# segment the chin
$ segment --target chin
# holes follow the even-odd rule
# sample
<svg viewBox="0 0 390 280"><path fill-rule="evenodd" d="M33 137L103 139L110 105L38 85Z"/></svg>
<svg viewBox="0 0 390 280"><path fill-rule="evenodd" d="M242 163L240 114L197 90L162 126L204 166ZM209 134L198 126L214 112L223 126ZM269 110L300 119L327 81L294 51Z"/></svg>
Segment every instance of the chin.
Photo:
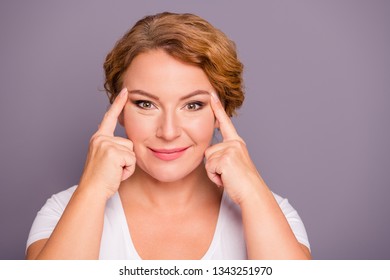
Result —
<svg viewBox="0 0 390 280"><path fill-rule="evenodd" d="M152 177L159 182L164 183L171 183L176 182L184 178L186 176L180 176L180 174L158 174L156 175L152 174L148 174Z"/></svg>
<svg viewBox="0 0 390 280"><path fill-rule="evenodd" d="M201 159L199 163L194 163L190 166L182 166L184 165L179 166L175 165L155 166L146 166L148 167L139 166L144 172L156 180L160 182L166 183L170 183L178 181L186 177L198 169L199 165L203 163Z"/></svg>

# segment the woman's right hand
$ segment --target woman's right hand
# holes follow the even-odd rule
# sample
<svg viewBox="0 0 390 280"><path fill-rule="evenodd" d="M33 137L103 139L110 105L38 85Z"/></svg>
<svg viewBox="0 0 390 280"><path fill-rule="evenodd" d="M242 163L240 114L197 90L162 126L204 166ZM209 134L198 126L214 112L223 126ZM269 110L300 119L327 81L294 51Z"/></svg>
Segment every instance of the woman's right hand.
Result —
<svg viewBox="0 0 390 280"><path fill-rule="evenodd" d="M131 140L120 137L115 137L114 132L120 115L128 99L128 92L125 87L118 95L108 111L106 113L96 133L91 137L88 154L86 162L79 186L81 188L93 188L93 191L101 191L108 199L118 190L120 183L130 177L133 173L135 169L136 159L133 149L133 144Z"/></svg>

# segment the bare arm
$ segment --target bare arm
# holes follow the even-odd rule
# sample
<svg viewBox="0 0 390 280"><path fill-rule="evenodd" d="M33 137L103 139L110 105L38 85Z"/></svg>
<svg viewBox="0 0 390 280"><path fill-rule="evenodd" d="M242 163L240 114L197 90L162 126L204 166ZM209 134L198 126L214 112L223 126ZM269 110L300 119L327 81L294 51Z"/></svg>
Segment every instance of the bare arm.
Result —
<svg viewBox="0 0 390 280"><path fill-rule="evenodd" d="M114 133L118 118L127 101L128 91L123 89L105 115L97 132L92 136L85 166L80 182L49 239L40 240L32 244L27 251L27 259L98 259L104 219L104 212L107 200L118 190L121 181L125 180L133 174L135 166L135 158L132 141L124 138L114 137Z"/></svg>
<svg viewBox="0 0 390 280"><path fill-rule="evenodd" d="M299 243L271 191L264 185L258 186L240 205L242 210L242 214L245 236L247 244L248 257L251 259L311 259L311 255L309 249L304 245Z"/></svg>
<svg viewBox="0 0 390 280"><path fill-rule="evenodd" d="M49 239L40 240L32 244L27 251L27 259L98 259L99 255L100 242L102 233L104 212L106 201L105 197L90 191L84 191L81 185L74 193L57 225Z"/></svg>
<svg viewBox="0 0 390 280"><path fill-rule="evenodd" d="M212 94L210 102L223 137L223 142L217 144L208 148L205 153L206 159L206 168L209 178L216 184L224 187L227 192L234 202L241 206L243 223L248 254L249 259L310 259L311 257L308 248L298 242L275 198L264 182L250 158L244 141L237 133L232 122L224 110L217 96Z"/></svg>

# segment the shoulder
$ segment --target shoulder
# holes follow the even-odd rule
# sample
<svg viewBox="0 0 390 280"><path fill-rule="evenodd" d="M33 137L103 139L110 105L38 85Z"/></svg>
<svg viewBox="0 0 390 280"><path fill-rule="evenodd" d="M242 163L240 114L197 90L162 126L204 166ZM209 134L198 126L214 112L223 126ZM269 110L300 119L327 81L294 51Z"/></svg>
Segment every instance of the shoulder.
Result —
<svg viewBox="0 0 390 280"><path fill-rule="evenodd" d="M52 195L46 202L38 212L37 214L36 221L45 217L47 218L49 217L52 219L59 219L65 209L73 194L77 187L77 185L76 185L69 188L58 193Z"/></svg>
<svg viewBox="0 0 390 280"><path fill-rule="evenodd" d="M282 210L285 215L291 212L295 211L295 210L290 203L288 199L281 196L273 192L272 193L279 206Z"/></svg>
<svg viewBox="0 0 390 280"><path fill-rule="evenodd" d="M63 212L77 187L77 185L76 185L69 188L58 193L54 194L47 200L45 204L42 208L40 212L45 209L55 207L53 208L58 208L58 210L63 210L60 212Z"/></svg>
<svg viewBox="0 0 390 280"><path fill-rule="evenodd" d="M307 233L303 222L297 211L290 203L287 198L284 198L274 193L273 192L274 197L283 213L293 232L299 242L304 245L310 250L310 245Z"/></svg>
<svg viewBox="0 0 390 280"><path fill-rule="evenodd" d="M310 249L310 245L305 227L302 220L299 215L297 211L290 203L288 199L281 196L273 192L272 193L284 215L298 241ZM225 211L223 212L230 217L226 218L228 226L238 228L242 228L242 222L241 211L240 207L233 202L227 194L226 198L223 202Z"/></svg>
<svg viewBox="0 0 390 280"><path fill-rule="evenodd" d="M55 194L50 197L43 206L38 212L31 227L27 242L26 249L33 243L39 240L49 238L57 223L65 209L77 186L74 186L65 190Z"/></svg>

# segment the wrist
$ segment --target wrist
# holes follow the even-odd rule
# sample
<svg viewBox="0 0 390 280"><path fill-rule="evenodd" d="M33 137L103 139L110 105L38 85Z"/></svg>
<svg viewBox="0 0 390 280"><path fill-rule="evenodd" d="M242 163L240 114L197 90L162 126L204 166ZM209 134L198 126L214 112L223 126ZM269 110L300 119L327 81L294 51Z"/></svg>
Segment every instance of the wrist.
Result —
<svg viewBox="0 0 390 280"><path fill-rule="evenodd" d="M265 183L261 178L257 178L250 183L248 183L248 188L247 186L245 193L244 191L237 202L241 209L245 207L259 206L262 202L264 198L266 198L269 193L273 194L271 192Z"/></svg>
<svg viewBox="0 0 390 280"><path fill-rule="evenodd" d="M78 195L83 197L87 199L91 199L97 202L104 202L104 203L115 193L106 190L104 187L99 187L98 184L91 183L82 181L81 180L75 192Z"/></svg>

